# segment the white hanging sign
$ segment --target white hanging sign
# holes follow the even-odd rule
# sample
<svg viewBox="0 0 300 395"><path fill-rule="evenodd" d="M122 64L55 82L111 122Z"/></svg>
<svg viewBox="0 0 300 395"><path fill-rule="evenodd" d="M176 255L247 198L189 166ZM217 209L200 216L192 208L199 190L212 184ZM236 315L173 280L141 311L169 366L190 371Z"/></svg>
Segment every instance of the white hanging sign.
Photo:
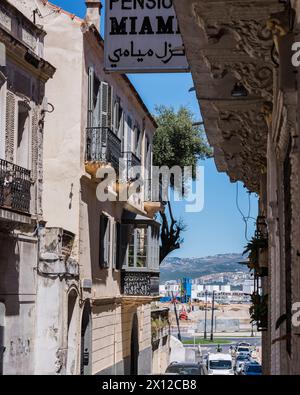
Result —
<svg viewBox="0 0 300 395"><path fill-rule="evenodd" d="M105 39L105 70L111 72L133 73L160 72L184 72L189 70L189 68L173 4L173 0L106 0Z"/></svg>

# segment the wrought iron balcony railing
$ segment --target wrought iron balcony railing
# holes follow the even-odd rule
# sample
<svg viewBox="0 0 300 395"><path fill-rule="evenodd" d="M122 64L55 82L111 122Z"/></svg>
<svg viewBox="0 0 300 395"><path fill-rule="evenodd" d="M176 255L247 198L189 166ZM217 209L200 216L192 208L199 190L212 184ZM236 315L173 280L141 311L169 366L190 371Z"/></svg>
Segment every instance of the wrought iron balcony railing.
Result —
<svg viewBox="0 0 300 395"><path fill-rule="evenodd" d="M123 152L122 155L122 173L123 181L125 177L125 181L131 180L135 178L136 174L131 170L135 167L140 167L141 165L141 161L134 153L130 152Z"/></svg>
<svg viewBox="0 0 300 395"><path fill-rule="evenodd" d="M159 296L159 274L157 273L134 271L123 270L121 273L121 280L122 294L128 296L150 296L154 297Z"/></svg>
<svg viewBox="0 0 300 395"><path fill-rule="evenodd" d="M29 213L30 209L30 204L31 196L30 192L31 186L31 174L30 170L28 170L12 163L2 159L0 159L0 207L8 208L14 210Z"/></svg>
<svg viewBox="0 0 300 395"><path fill-rule="evenodd" d="M108 164L109 162L117 172L119 168L119 160L121 156L121 140L114 134L110 128L104 127L90 127L86 129L87 133L86 148L86 162L100 162Z"/></svg>

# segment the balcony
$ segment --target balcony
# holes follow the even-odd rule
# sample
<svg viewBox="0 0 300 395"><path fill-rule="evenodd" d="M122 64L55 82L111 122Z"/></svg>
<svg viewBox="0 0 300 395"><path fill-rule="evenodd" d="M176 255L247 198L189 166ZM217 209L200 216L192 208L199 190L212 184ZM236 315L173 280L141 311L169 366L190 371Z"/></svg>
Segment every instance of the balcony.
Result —
<svg viewBox="0 0 300 395"><path fill-rule="evenodd" d="M86 162L85 166L88 173L95 176L97 171L101 166L106 165L111 165L118 173L119 167L119 160L121 156L121 140L114 134L110 128L102 127L92 127L86 129Z"/></svg>
<svg viewBox="0 0 300 395"><path fill-rule="evenodd" d="M141 166L141 162L140 158L133 153L131 152L123 152L123 157L127 165L128 170L129 169L132 167L136 167Z"/></svg>
<svg viewBox="0 0 300 395"><path fill-rule="evenodd" d="M119 256L119 262L121 265L121 291L124 296L155 297L159 296L159 246L160 224L157 222L141 215L136 215L128 211L124 211L120 231L120 238L118 243L121 247L121 252Z"/></svg>
<svg viewBox="0 0 300 395"><path fill-rule="evenodd" d="M28 214L30 211L30 205L31 197L30 193L31 185L31 174L30 170L25 169L12 163L2 159L0 159L0 207L11 210Z"/></svg>
<svg viewBox="0 0 300 395"><path fill-rule="evenodd" d="M150 272L137 270L138 271L123 270L121 273L121 291L124 296L134 296L155 297L159 297L159 274Z"/></svg>
<svg viewBox="0 0 300 395"><path fill-rule="evenodd" d="M153 185L153 183L151 179L147 179L145 180L144 181L144 207L149 217L153 218L156 214L157 212L162 211L164 207L162 203L162 193L162 185L160 182L157 186ZM153 188L157 188L157 190L155 189Z"/></svg>

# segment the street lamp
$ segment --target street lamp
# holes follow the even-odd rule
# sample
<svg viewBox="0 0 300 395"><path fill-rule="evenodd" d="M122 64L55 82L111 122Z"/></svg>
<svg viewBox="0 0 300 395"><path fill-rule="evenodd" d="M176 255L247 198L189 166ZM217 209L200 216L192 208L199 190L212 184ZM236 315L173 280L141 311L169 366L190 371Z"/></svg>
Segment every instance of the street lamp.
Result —
<svg viewBox="0 0 300 395"><path fill-rule="evenodd" d="M207 296L208 292L209 291L205 290L205 316L204 331L204 338L206 341L207 337Z"/></svg>
<svg viewBox="0 0 300 395"><path fill-rule="evenodd" d="M215 295L215 291L213 291L212 300L212 310L211 327L211 335L210 340L213 341L214 335L213 336L214 328L214 309Z"/></svg>

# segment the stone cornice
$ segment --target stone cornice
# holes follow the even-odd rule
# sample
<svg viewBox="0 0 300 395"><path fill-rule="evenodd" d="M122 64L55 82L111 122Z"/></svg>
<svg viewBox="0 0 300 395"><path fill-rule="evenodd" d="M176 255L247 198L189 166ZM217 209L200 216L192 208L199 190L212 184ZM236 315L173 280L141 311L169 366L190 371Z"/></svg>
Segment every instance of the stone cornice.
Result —
<svg viewBox="0 0 300 395"><path fill-rule="evenodd" d="M6 52L7 58L11 58L16 62L20 63L26 68L31 71L30 72L46 82L50 78L52 78L55 72L56 68L48 62L36 55L22 42L9 33L4 29L0 26L0 41L3 42L6 48ZM26 58L28 55L34 59L34 65L29 62Z"/></svg>

